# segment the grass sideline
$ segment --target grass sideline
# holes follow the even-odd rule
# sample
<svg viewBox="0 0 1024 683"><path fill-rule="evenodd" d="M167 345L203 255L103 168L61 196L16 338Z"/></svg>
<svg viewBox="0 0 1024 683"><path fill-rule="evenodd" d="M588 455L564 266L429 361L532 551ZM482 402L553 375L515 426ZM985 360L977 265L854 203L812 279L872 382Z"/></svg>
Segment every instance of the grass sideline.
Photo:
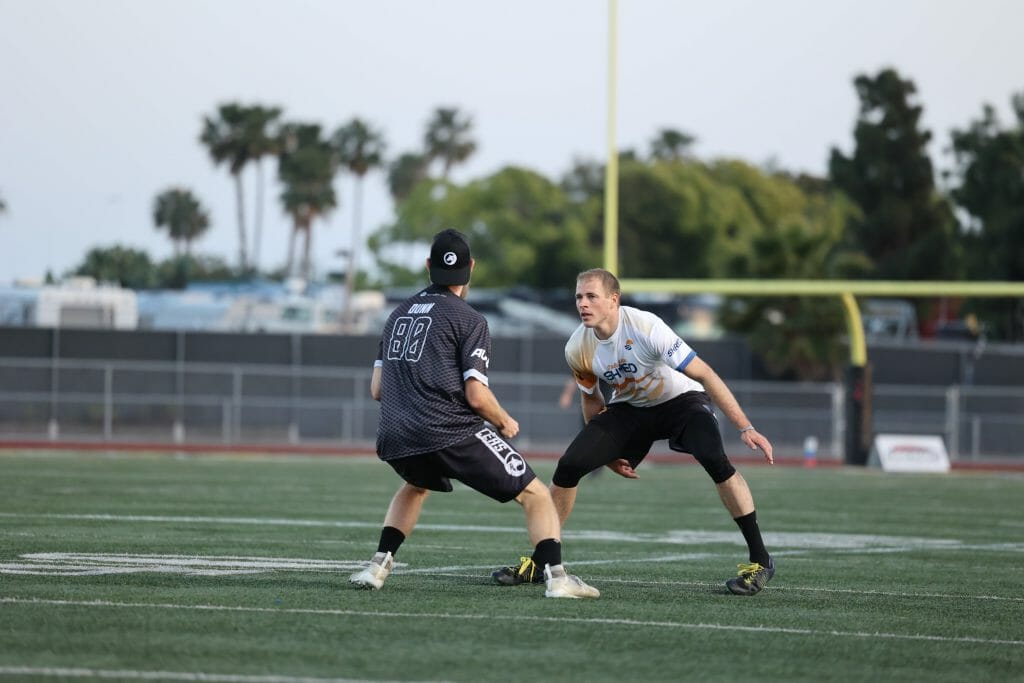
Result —
<svg viewBox="0 0 1024 683"><path fill-rule="evenodd" d="M515 504L498 505L464 488L428 499L420 526L398 555L400 565L380 593L350 590L346 577L372 554L386 504L399 480L376 458L70 453L0 453L0 681L183 680L298 683L319 680L414 681L681 681L734 681L744 678L777 681L1024 681L1024 603L1016 562L1024 552L1024 521L1012 514L1024 494L1022 474L889 475L873 470L746 467L767 541L778 560L778 574L763 593L750 599L729 595L722 585L745 555L741 537L700 468L657 464L641 468L639 481L626 481L607 473L585 480L564 538L565 563L604 593L598 601L547 600L540 587L506 588L490 585L488 571L529 551L521 511ZM553 463L537 462L537 470L548 481Z"/></svg>

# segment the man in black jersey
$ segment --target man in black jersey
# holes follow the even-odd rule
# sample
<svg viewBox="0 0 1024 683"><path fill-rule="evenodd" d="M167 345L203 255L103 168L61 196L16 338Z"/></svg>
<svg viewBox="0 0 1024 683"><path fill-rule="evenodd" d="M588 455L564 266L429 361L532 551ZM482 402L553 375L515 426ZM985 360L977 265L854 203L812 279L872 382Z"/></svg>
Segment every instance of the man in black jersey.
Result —
<svg viewBox="0 0 1024 683"><path fill-rule="evenodd" d="M394 555L416 524L429 491L451 492L453 478L500 502L514 500L523 506L534 556L521 562L530 582L546 584L545 596L572 598L599 597L599 591L566 571L561 562L560 524L548 489L506 439L515 438L520 426L501 406L487 384L491 337L485 318L465 302L474 263L465 235L450 229L435 234L427 264L431 285L398 305L385 324L371 380L370 393L381 405L376 452L404 481L387 509L376 552L367 567L351 576L351 583L360 588L380 589L394 566Z"/></svg>

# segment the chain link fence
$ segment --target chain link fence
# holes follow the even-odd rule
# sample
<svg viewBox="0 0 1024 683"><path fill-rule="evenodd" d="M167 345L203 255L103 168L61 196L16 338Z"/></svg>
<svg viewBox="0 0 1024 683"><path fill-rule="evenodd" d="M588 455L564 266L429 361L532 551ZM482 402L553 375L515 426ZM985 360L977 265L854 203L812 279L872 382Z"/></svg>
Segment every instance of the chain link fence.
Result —
<svg viewBox="0 0 1024 683"><path fill-rule="evenodd" d="M0 439L177 444L346 446L373 448L379 407L369 396L370 369L281 365L0 358ZM1013 387L875 385L872 400L875 433L943 435L953 461L1024 456L1024 389ZM770 438L781 456L801 454L807 436L819 442L818 459L841 460L844 434L844 391L839 383L728 382L751 420ZM582 425L577 404L566 410L557 403L567 376L563 374L493 372L490 377L493 390L522 428L516 444L522 449L562 451ZM741 453L745 448L731 429L723 429L728 453Z"/></svg>

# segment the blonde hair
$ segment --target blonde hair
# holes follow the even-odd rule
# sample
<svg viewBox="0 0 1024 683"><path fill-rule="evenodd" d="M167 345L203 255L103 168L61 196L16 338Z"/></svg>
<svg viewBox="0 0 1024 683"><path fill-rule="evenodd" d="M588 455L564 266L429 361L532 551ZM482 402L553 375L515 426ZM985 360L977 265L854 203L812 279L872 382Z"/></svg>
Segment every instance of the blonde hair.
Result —
<svg viewBox="0 0 1024 683"><path fill-rule="evenodd" d="M608 295L617 294L621 294L620 284L617 278L610 271L600 268L594 268L579 273L577 277L577 283L593 278L600 281L605 291Z"/></svg>

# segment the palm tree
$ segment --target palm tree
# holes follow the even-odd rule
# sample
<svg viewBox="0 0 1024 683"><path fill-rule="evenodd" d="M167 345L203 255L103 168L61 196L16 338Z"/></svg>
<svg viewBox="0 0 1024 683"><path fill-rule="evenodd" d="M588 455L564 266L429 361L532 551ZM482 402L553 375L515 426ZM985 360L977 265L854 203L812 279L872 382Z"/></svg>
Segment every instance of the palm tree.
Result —
<svg viewBox="0 0 1024 683"><path fill-rule="evenodd" d="M341 164L356 177L353 194L353 221L351 247L349 251L345 282L344 322L348 327L352 322L352 295L354 290L360 244L363 178L369 170L383 166L384 160L385 143L381 133L359 118L355 118L336 131L332 139L332 143Z"/></svg>
<svg viewBox="0 0 1024 683"><path fill-rule="evenodd" d="M690 149L696 141L695 137L685 132L670 128L660 129L650 144L650 157L655 160L666 161L678 161L690 156Z"/></svg>
<svg viewBox="0 0 1024 683"><path fill-rule="evenodd" d="M282 113L282 109L278 107L264 107L258 106L248 107L244 135L249 157L256 167L257 178L254 219L254 227L251 263L255 270L259 271L262 234L264 200L263 200L265 185L262 159L267 156L276 156L279 152L279 137L276 130L277 123Z"/></svg>
<svg viewBox="0 0 1024 683"><path fill-rule="evenodd" d="M311 257L312 225L317 217L326 217L337 204L333 184L337 168L335 154L329 143L321 138L321 126L314 124L285 124L281 132L281 153L279 167L279 178L285 187L280 197L285 210L293 219L293 230L290 238L286 273L295 275L294 262L295 241L300 233L304 236L303 255L298 274L308 280L311 270Z"/></svg>
<svg viewBox="0 0 1024 683"><path fill-rule="evenodd" d="M171 188L158 195L154 201L153 210L153 219L157 229L166 228L174 246L175 256L180 257L183 244L185 256L191 256L191 244L209 228L210 223L208 213L189 190L181 188Z"/></svg>
<svg viewBox="0 0 1024 683"><path fill-rule="evenodd" d="M455 164L465 162L476 150L476 143L470 136L473 120L467 115L461 115L457 108L438 107L429 122L424 138L424 145L427 158L431 161L439 159L442 163L442 178L447 180L451 169Z"/></svg>
<svg viewBox="0 0 1024 683"><path fill-rule="evenodd" d="M216 165L226 164L235 182L239 241L239 268L243 273L249 270L242 172L249 162L257 163L258 180L257 199L257 214L258 218L256 243L258 252L262 219L262 168L259 162L263 156L277 153L277 137L271 129L281 114L281 109L276 107L245 106L236 103L220 104L216 117L205 116L200 140L208 149L212 159Z"/></svg>
<svg viewBox="0 0 1024 683"><path fill-rule="evenodd" d="M243 135L244 123L247 115L244 106L234 103L219 105L216 117L205 116L200 140L207 148L215 165L226 164L235 182L239 249L239 267L241 272L248 271L247 240L244 206L244 193L241 172L250 159Z"/></svg>

